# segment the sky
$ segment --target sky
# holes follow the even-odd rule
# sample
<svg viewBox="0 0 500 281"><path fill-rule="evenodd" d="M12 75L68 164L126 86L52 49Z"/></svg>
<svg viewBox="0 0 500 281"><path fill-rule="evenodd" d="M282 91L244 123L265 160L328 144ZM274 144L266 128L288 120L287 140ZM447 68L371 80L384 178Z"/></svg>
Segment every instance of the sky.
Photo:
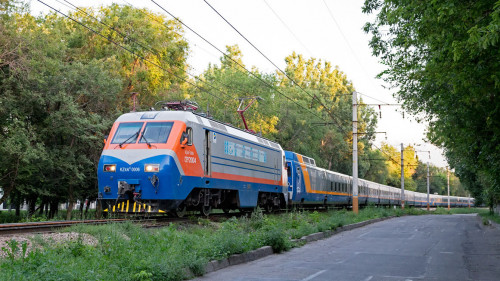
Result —
<svg viewBox="0 0 500 281"><path fill-rule="evenodd" d="M362 13L363 0L207 0L220 14L275 64L284 71L285 65L285 57L295 52L301 54L306 58L312 57L330 62L346 74L365 103L370 104L395 104L399 102L393 97L394 91L383 87L384 82L374 77L386 68L373 56L369 44L370 36L362 30L365 23L374 19L374 15L367 15ZM254 66L262 72L274 73L278 70L235 31L203 0L153 0L178 18L221 50L225 50L225 46L237 44L243 53L243 61L247 68ZM399 106L382 106L377 132L386 132L386 134L378 134L375 143L379 148L382 141L399 148L401 144L415 146L421 161L428 162L444 168L447 164L442 154L442 150L425 141L426 124L419 123L408 113L403 114ZM190 73L199 74L211 63L218 64L221 54L189 30L185 29L185 34L190 46L189 64L191 68ZM114 0L96 1L66 0L79 7L107 5L114 3L125 5L131 4L136 7L149 9L157 13L165 15L167 19L173 19L152 1ZM31 14L47 13L51 10L36 0L31 0ZM62 0L42 0L65 13L70 10ZM374 108L378 113L378 105Z"/></svg>

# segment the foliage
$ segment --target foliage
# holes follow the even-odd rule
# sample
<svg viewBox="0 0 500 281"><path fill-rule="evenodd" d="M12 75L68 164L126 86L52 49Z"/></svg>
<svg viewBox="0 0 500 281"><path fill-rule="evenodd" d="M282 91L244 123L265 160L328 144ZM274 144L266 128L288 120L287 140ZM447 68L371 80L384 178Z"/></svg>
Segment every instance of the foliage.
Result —
<svg viewBox="0 0 500 281"><path fill-rule="evenodd" d="M445 149L448 162L460 179L478 200L486 199L490 205L500 200L500 122L499 98L500 80L500 54L498 50L498 40L500 32L500 2L496 0L466 1L457 0L420 2L405 0L365 0L364 12L377 14L375 20L365 25L365 31L372 34L370 45L374 55L378 56L388 68L379 75L397 91L397 97L403 101L406 109L415 113L422 113L430 123L428 137L433 143Z"/></svg>
<svg viewBox="0 0 500 281"><path fill-rule="evenodd" d="M95 172L102 147L102 140L119 113L130 108L130 91L140 91L139 101L146 107L158 100L182 91L187 48L178 25L148 11L125 6L113 5L96 9L84 9L69 15L75 19L81 21L141 56L162 66L167 72L142 61L73 21L53 13L35 18L28 13L23 5L9 1L2 1L0 32L0 135L0 187L3 191L0 204L8 198L17 206L26 199L32 216L38 203L41 214L45 206L51 205L48 217L54 217L59 202L70 202L67 215L68 220L75 201L96 198L97 181ZM114 29L107 29L87 15L95 17ZM149 48L141 49L146 44Z"/></svg>
<svg viewBox="0 0 500 281"><path fill-rule="evenodd" d="M358 215L346 210L323 212L292 212L276 215L269 215L259 212L251 217L232 218L220 223L180 225L173 224L167 227L147 230L129 222L106 225L80 225L63 230L69 232L86 233L98 239L97 245L86 245L82 239L58 243L46 243L37 238L32 241L37 246L28 255L15 255L0 261L0 280L182 280L188 278L188 270L197 275L203 275L205 265L208 261L226 258L233 254L240 254L267 245L272 246L274 252L286 251L292 247L302 245L291 240L321 231L333 230L341 226L372 219L390 216L415 215L428 214L428 212L415 208L399 209L367 207L360 210ZM439 207L434 213L441 214L478 212L478 210L465 208L448 210ZM12 252L19 253L22 249L18 244L12 244Z"/></svg>
<svg viewBox="0 0 500 281"><path fill-rule="evenodd" d="M382 152L386 155L387 159L386 164L388 168L388 175L386 184L393 186L401 186L401 149L397 149L397 148L384 143L381 148ZM404 177L405 189L415 191L416 189L416 183L413 181L412 176L415 172L415 169L417 165L417 161L415 157L415 150L412 146L404 147L403 153L404 165Z"/></svg>
<svg viewBox="0 0 500 281"><path fill-rule="evenodd" d="M180 24L148 10L114 4L97 8L80 8L69 13L71 20L55 13L33 17L22 2L3 0L0 4L0 145L0 204L6 200L16 208L16 217L21 218L19 206L25 201L28 205L28 218L38 213L37 217L50 219L56 216L60 203L69 203L66 218L71 218L75 202L95 199L97 195L96 170L102 147L102 141L116 117L132 108L130 92L138 92L139 110L149 109L162 100L193 99L214 118L241 128L243 124L236 110L242 97L257 96L262 98L245 113L249 128L278 143L285 149L294 151L314 158L318 166L350 175L352 167L352 137L351 128L353 84L341 70L330 62L293 53L285 59L285 73L263 73L255 67L244 69L243 54L237 45L228 46L218 65L208 65L200 76L188 74L187 58L190 50ZM358 99L358 131L359 177L399 187L398 164L378 160L388 153L398 159L396 151L381 151L372 148L377 120L375 112ZM405 169L406 189L415 190L418 186L411 176L416 169ZM489 175L473 173L469 176L477 182L491 182ZM413 157L409 150L404 156L411 164ZM477 29L481 34L487 30ZM487 42L495 41L489 36Z"/></svg>

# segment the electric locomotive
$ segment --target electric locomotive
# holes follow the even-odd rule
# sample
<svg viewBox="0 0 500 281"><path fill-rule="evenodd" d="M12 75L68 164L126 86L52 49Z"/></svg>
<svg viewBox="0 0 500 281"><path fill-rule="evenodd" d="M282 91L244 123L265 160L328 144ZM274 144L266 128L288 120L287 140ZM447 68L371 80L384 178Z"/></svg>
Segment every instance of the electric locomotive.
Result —
<svg viewBox="0 0 500 281"><path fill-rule="evenodd" d="M249 210L259 206L268 210L284 207L287 203L287 177L284 152L279 144L266 139L212 119L202 114L195 113L192 106L179 102L169 104L170 110L126 113L119 117L113 125L104 147L98 166L99 201L106 212L141 213L164 213L169 212L182 217L187 210L199 210L203 215L208 215L212 208L218 208L228 212L233 209Z"/></svg>

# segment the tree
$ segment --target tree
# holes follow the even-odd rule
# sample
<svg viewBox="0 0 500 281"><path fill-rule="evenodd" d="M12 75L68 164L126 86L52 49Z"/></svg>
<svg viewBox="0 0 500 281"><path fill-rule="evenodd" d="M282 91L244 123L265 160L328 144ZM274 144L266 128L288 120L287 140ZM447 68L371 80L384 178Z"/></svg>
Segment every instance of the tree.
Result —
<svg viewBox="0 0 500 281"><path fill-rule="evenodd" d="M320 166L343 173L350 174L352 170L352 154L351 150L352 144L352 97L350 96L355 89L344 73L327 61L318 60L314 58L306 59L301 55L294 52L284 59L286 63L285 74L277 72L280 88L287 93L290 97L304 108L308 108L317 113L322 119L304 113L302 109L297 108L293 114L289 108L283 108L286 122L293 122L282 125L284 130L280 130L281 137L280 142L288 149L314 157ZM358 148L360 159L360 175L364 174L369 168L369 163L365 163L362 156L370 151L369 143L373 140L377 121L375 113L370 107L360 106L358 112ZM319 126L319 124L324 120L328 121L326 126ZM363 104L362 99L358 103ZM296 113L296 116L289 116Z"/></svg>
<svg viewBox="0 0 500 281"><path fill-rule="evenodd" d="M500 198L500 152L500 102L498 93L500 88L500 54L498 50L498 41L500 30L500 2L496 0L467 1L455 0L448 1L366 0L363 9L364 13L376 13L376 20L365 25L365 31L372 34L370 45L374 53L388 68L379 75L397 91L397 97L403 101L406 109L415 113L424 113L426 119L430 122L428 138L435 144L444 148L449 164L477 198L486 193L490 195L490 205Z"/></svg>
<svg viewBox="0 0 500 281"><path fill-rule="evenodd" d="M401 187L401 153L399 149L390 145L386 143L382 143L381 150L387 159L386 164L388 168L388 176L385 184L396 187ZM417 185L412 178L413 173L414 174L417 167L417 161L418 161L415 157L415 151L412 146L404 147L403 153L404 163L404 173L405 189L414 191L417 189Z"/></svg>
<svg viewBox="0 0 500 281"><path fill-rule="evenodd" d="M0 203L14 193L17 203L27 200L32 212L38 202L41 207L51 205L49 217L56 213L59 202L69 202L68 219L76 200L92 199L97 196L96 169L102 147L103 135L107 133L117 114L129 107L128 93L133 90L140 90L144 105L153 105L155 101L184 91L187 43L183 39L177 26L147 11L115 5L101 8L95 12L89 9L84 10L113 28L104 27L83 12L75 12L71 16L132 50L141 56L162 66L167 71L146 63L91 32L75 22L52 13L36 18L27 13L23 6L2 2L6 7L0 21L0 86L2 94L0 98L0 186L4 191ZM118 32L128 35L123 37Z"/></svg>

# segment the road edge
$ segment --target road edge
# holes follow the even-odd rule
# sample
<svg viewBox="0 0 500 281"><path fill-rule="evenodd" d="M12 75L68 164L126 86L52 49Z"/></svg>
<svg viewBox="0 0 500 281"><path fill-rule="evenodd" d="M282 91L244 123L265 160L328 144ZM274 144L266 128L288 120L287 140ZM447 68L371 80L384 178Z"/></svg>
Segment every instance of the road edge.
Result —
<svg viewBox="0 0 500 281"><path fill-rule="evenodd" d="M235 254L221 260L215 260L211 261L205 265L205 270L204 274L210 273L231 266L254 261L274 254L271 246L265 246L254 250L240 254ZM342 232L362 227L367 225L398 217L396 216L391 216L387 217L379 218L339 227L334 230L328 230L323 232L319 232L304 236L298 239L292 239L291 242L294 243L300 247L311 242L328 238Z"/></svg>

